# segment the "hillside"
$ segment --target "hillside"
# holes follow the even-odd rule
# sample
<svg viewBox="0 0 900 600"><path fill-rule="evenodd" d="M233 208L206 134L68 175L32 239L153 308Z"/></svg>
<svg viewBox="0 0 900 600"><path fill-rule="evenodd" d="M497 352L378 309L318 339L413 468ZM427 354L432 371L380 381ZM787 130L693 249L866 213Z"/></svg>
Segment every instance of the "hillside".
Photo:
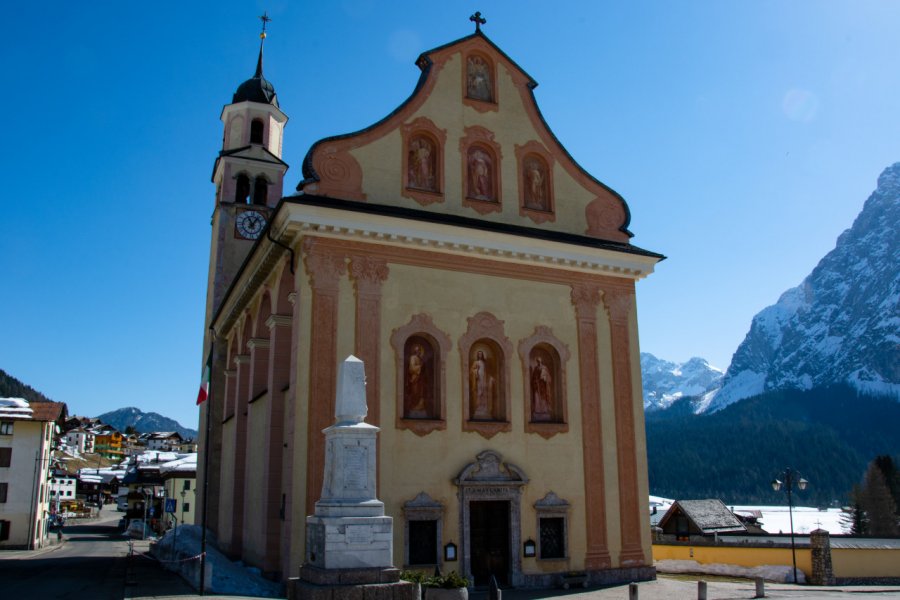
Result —
<svg viewBox="0 0 900 600"><path fill-rule="evenodd" d="M136 407L127 407L98 415L99 420L114 427L120 431L125 431L126 427L132 426L137 432L144 433L170 431L178 432L185 439L190 438L196 440L198 435L198 431L184 427L174 420L154 412L145 413Z"/></svg>
<svg viewBox="0 0 900 600"><path fill-rule="evenodd" d="M826 388L776 391L746 399L714 413L693 414L690 398L677 402L667 410L646 413L650 489L655 494L672 498L698 498L717 497L728 503L749 504L784 503L783 494L771 491L770 482L785 467L797 468L811 483L798 502L826 505L846 502L846 493L860 480L868 462L878 455L900 456L900 436L896 433L900 419L900 404L891 397L869 395L848 384L838 384Z"/></svg>
<svg viewBox="0 0 900 600"><path fill-rule="evenodd" d="M47 402L51 401L48 397L22 382L16 378L0 369L0 397L5 397L22 398L30 402Z"/></svg>

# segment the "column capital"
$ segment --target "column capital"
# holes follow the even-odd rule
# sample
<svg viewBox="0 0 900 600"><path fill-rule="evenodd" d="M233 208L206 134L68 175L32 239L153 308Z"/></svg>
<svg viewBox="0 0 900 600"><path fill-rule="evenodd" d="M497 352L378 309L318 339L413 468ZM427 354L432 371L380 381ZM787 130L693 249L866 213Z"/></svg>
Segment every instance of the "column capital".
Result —
<svg viewBox="0 0 900 600"><path fill-rule="evenodd" d="M276 327L283 326L291 327L292 323L292 317L289 315L284 315L274 314L269 316L265 323L266 326L270 331Z"/></svg>
<svg viewBox="0 0 900 600"><path fill-rule="evenodd" d="M235 355L233 358L233 364L237 367L244 364L249 364L250 360L249 354L242 354L240 355Z"/></svg>
<svg viewBox="0 0 900 600"><path fill-rule="evenodd" d="M635 299L632 291L615 289L603 289L603 301L612 322L627 322Z"/></svg>
<svg viewBox="0 0 900 600"><path fill-rule="evenodd" d="M358 294L379 294L382 282L386 279L389 273L386 260L373 257L357 255L350 256L350 274L354 281Z"/></svg>
<svg viewBox="0 0 900 600"><path fill-rule="evenodd" d="M571 301L576 311L576 315L578 319L591 319L595 318L596 307L599 302L599 286L591 283L576 283L571 285Z"/></svg>
<svg viewBox="0 0 900 600"><path fill-rule="evenodd" d="M316 238L305 238L302 244L303 251L305 258L304 260L311 284L316 292L337 293L340 279L347 271L345 256L317 243Z"/></svg>
<svg viewBox="0 0 900 600"><path fill-rule="evenodd" d="M251 338L247 343L248 348L251 350L258 348L267 348L270 346L270 342L268 338Z"/></svg>

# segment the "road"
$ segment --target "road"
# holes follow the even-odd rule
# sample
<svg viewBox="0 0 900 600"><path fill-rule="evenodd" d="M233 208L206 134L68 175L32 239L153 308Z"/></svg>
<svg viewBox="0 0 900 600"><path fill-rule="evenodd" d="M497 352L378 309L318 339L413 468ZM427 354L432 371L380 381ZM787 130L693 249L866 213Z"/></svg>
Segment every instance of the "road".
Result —
<svg viewBox="0 0 900 600"><path fill-rule="evenodd" d="M0 552L0 579L2 583L2 597L19 600L59 598L64 599L120 600L123 596L128 545L127 539L121 535L117 525L121 514L108 507L101 512L100 519L84 524L71 525L64 528L65 543L47 550L32 552Z"/></svg>

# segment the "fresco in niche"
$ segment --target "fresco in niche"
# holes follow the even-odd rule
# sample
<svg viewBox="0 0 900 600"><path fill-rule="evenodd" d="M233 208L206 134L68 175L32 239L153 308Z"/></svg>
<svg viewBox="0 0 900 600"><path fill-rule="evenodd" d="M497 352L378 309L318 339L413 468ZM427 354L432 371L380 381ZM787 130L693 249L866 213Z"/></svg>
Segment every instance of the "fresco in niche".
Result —
<svg viewBox="0 0 900 600"><path fill-rule="evenodd" d="M499 405L500 381L500 371L502 367L502 357L493 343L487 340L480 340L472 345L469 351L469 382L470 420L504 420Z"/></svg>
<svg viewBox="0 0 900 600"><path fill-rule="evenodd" d="M404 418L417 419L435 419L440 418L435 407L439 405L436 401L435 353L433 344L423 336L411 336L404 345Z"/></svg>
<svg viewBox="0 0 900 600"><path fill-rule="evenodd" d="M466 67L467 89L467 97L473 99L489 102L493 102L493 84L490 63L478 55L473 55L468 57Z"/></svg>
<svg viewBox="0 0 900 600"><path fill-rule="evenodd" d="M483 148L474 145L467 151L467 197L474 199L496 202L494 190L494 168L492 156Z"/></svg>
<svg viewBox="0 0 900 600"><path fill-rule="evenodd" d="M533 210L550 211L549 179L546 166L543 160L535 156L527 156L523 162L524 184L524 203L525 207Z"/></svg>
<svg viewBox="0 0 900 600"><path fill-rule="evenodd" d="M409 144L408 155L408 187L428 191L437 191L437 155L435 144L427 137L423 135L417 135L412 138Z"/></svg>
<svg viewBox="0 0 900 600"><path fill-rule="evenodd" d="M531 422L550 422L558 420L559 411L556 406L561 399L557 397L559 386L557 385L558 375L556 368L555 351L542 345L538 345L532 349L529 357L530 369L531 409Z"/></svg>

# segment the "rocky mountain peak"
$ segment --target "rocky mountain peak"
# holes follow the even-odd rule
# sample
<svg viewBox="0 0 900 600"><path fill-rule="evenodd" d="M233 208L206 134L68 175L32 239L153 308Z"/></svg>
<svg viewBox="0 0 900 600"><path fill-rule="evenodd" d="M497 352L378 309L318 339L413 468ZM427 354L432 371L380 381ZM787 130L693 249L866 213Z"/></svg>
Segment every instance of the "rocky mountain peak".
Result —
<svg viewBox="0 0 900 600"><path fill-rule="evenodd" d="M708 392L695 405L695 411L717 410L741 399L775 389L808 389L839 382L848 382L862 390L900 396L900 260L900 163L895 163L883 171L878 180L878 187L870 196L851 227L840 235L834 249L826 255L800 285L785 292L774 305L767 307L754 317L749 332L735 353L720 390Z"/></svg>

